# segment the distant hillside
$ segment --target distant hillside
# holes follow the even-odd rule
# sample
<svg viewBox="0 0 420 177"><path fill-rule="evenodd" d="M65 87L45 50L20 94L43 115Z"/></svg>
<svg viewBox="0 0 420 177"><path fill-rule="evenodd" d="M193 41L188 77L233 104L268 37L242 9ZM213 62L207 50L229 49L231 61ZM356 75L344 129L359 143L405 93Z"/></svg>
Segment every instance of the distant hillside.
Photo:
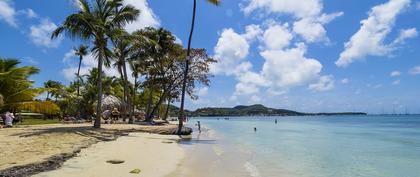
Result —
<svg viewBox="0 0 420 177"><path fill-rule="evenodd" d="M356 112L331 113L304 113L290 110L282 109L268 108L263 105L259 104L247 106L242 105L238 106L232 108L216 107L201 108L194 111L189 111L185 113L189 116L199 117L197 116L203 117L226 116L298 116L321 115L327 115L325 116L332 115L366 115L366 113ZM178 107L173 107L173 109L178 111Z"/></svg>
<svg viewBox="0 0 420 177"><path fill-rule="evenodd" d="M191 114L194 116L242 116L261 115L274 115L285 116L289 116L304 115L301 113L297 112L288 110L268 108L262 105L258 104L257 105L245 106L237 106L233 108L202 108L198 109Z"/></svg>

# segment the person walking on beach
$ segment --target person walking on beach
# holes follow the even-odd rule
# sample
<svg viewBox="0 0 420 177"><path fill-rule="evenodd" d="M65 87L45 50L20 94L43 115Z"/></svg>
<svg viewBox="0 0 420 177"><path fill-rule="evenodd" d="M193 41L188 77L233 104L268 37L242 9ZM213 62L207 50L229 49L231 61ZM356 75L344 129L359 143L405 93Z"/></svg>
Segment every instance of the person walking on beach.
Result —
<svg viewBox="0 0 420 177"><path fill-rule="evenodd" d="M275 124L277 124L277 119L275 119Z"/></svg>
<svg viewBox="0 0 420 177"><path fill-rule="evenodd" d="M198 128L200 134L201 132L201 126L200 121L197 121L197 124Z"/></svg>

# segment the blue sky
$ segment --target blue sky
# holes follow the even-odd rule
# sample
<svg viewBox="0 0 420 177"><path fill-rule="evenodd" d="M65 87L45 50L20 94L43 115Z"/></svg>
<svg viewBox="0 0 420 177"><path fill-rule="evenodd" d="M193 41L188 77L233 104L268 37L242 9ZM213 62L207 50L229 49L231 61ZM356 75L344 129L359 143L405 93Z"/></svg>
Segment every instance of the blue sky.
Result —
<svg viewBox="0 0 420 177"><path fill-rule="evenodd" d="M371 113L382 113L403 112L420 113L419 91L420 87L420 43L418 32L420 25L415 19L420 19L420 2L412 0L380 0L358 1L314 0L235 0L223 1L220 7L213 6L202 0L198 0L197 23L192 47L207 49L209 54L220 62L211 67L215 76L210 87L201 87L196 90L200 100L188 100L187 108L230 106L259 103L269 106L310 112L363 111ZM71 49L81 43L62 37L53 41L49 39L50 33L69 14L77 10L77 5L71 0L0 0L0 56L4 58L17 58L22 60L22 65L35 65L41 69L41 73L33 77L37 86L50 79L67 83L73 79L77 61ZM192 0L171 1L165 0L126 0L126 3L131 4L142 10L140 18L125 28L130 31L148 26L163 27L173 32L181 42L187 41L191 15ZM81 71L85 72L96 64L92 56L88 56ZM109 75L116 75L115 68L105 72Z"/></svg>

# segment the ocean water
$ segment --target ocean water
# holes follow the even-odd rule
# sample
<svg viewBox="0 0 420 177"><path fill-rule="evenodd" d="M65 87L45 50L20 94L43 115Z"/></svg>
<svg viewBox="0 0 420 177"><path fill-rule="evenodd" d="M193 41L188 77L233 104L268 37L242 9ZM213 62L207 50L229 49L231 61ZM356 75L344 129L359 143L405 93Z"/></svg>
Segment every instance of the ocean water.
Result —
<svg viewBox="0 0 420 177"><path fill-rule="evenodd" d="M183 165L185 170L179 170L177 176L195 176L212 177L227 176L275 177L279 176L292 177L420 177L420 116L410 115L401 116L341 116L297 117L258 117L236 118L232 117L228 120L222 118L199 118L190 120L190 126L194 126L195 121L200 121L204 128L201 134L195 133L192 140L180 143L187 148L187 159ZM253 127L257 128L256 133ZM273 122L277 119L278 123Z"/></svg>

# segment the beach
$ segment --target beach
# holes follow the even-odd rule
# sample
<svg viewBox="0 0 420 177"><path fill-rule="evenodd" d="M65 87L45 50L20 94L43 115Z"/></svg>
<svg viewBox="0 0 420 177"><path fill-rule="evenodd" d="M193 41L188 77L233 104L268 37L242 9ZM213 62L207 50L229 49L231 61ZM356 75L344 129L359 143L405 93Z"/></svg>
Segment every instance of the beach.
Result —
<svg viewBox="0 0 420 177"><path fill-rule="evenodd" d="M178 164L184 156L184 150L176 144L178 137L173 136L139 133L131 133L130 135L118 138L116 141L108 142L101 142L83 150L75 157L65 162L62 167L56 170L33 175L36 177L53 177L57 176L66 177L77 177L81 176L98 177L116 177L134 176L136 175L129 172L137 169L141 170L138 176L157 177L163 177L175 170ZM119 164L115 164L107 163L108 160L121 160L125 162Z"/></svg>
<svg viewBox="0 0 420 177"><path fill-rule="evenodd" d="M0 175L9 176L28 176L36 174L43 176L63 176L64 173L70 176L80 176L81 173L90 176L116 176L130 175L130 171L134 169L140 169L142 174L149 174L146 176L164 176L174 170L178 162L182 159L184 152L177 144L179 137L170 135L158 135L161 134L167 134L177 127L172 124L160 126L134 125L119 124L109 125L103 125L101 129L93 129L90 124L54 124L53 125L21 126L17 128L0 129ZM116 160L114 159L123 160L123 164L116 165L106 163L107 160ZM47 173L37 174L44 171ZM60 170L51 171L58 168Z"/></svg>

